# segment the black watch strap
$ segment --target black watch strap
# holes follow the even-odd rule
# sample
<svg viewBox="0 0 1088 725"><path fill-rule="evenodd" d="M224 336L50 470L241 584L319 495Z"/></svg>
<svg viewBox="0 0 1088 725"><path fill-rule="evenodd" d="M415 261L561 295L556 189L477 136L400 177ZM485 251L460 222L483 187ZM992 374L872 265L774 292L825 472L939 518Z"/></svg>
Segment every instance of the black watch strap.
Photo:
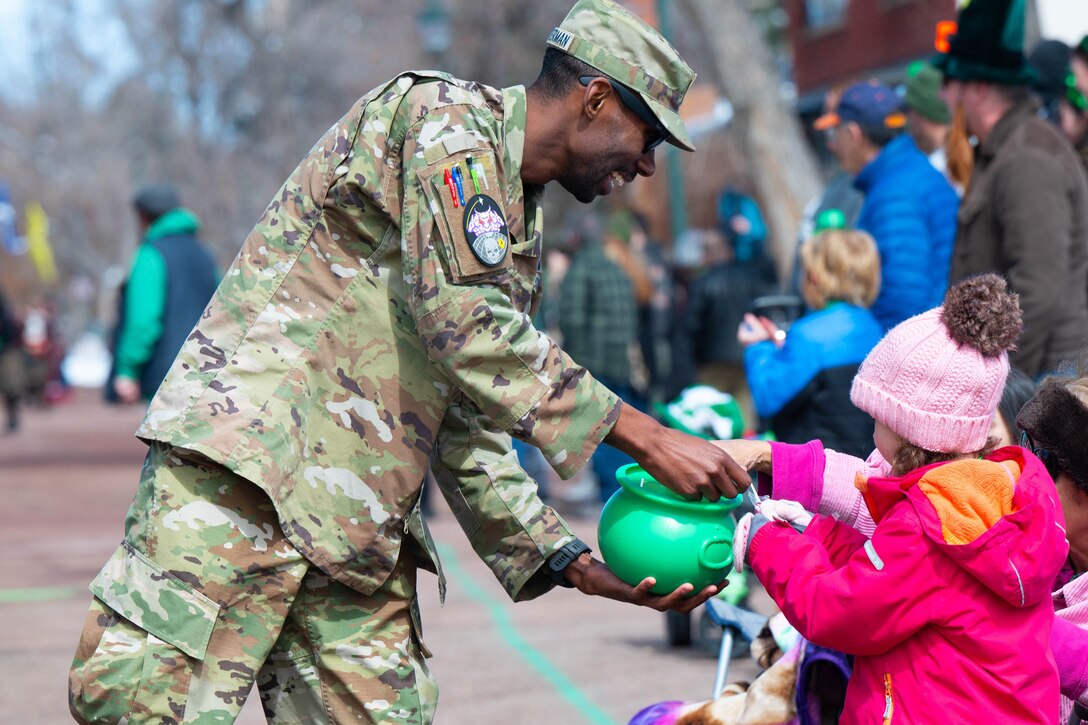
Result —
<svg viewBox="0 0 1088 725"><path fill-rule="evenodd" d="M593 551L581 539L575 539L558 550L547 562L549 577L555 584L572 589L573 585L565 578L565 572L567 568L580 554Z"/></svg>

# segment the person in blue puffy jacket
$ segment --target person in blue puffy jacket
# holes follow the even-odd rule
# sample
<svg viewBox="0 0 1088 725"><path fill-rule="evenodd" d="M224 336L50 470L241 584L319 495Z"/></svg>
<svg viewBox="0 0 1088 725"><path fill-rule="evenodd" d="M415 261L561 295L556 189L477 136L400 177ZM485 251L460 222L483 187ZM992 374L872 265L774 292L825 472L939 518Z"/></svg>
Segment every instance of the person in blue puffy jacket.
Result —
<svg viewBox="0 0 1088 725"><path fill-rule="evenodd" d="M882 290L870 309L886 330L911 317L941 304L947 287L957 224L958 196L945 177L934 168L905 131L907 122L900 97L891 89L872 80L853 85L844 92L835 110L820 117L813 126L827 134L828 146L844 170L855 175L854 186L866 196L855 226L874 237L881 260Z"/></svg>
<svg viewBox="0 0 1088 725"><path fill-rule="evenodd" d="M862 360L881 338L884 330L869 309L881 286L881 262L872 236L857 230L832 229L816 234L801 246L802 294L810 310L790 326L787 335L767 319L746 315L737 332L738 341L745 346L745 372L758 414L770 424L778 441L798 444L817 438L828 448L864 458L872 450L873 420L853 405L849 397L852 380Z"/></svg>

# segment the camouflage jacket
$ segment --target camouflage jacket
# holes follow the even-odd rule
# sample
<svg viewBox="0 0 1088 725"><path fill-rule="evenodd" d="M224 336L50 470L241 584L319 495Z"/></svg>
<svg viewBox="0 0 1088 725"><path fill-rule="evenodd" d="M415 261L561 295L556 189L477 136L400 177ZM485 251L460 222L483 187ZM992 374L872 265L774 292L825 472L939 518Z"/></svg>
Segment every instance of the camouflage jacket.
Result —
<svg viewBox="0 0 1088 725"><path fill-rule="evenodd" d="M538 447L562 477L580 469L617 419L621 402L530 323L539 294L543 186L524 187L520 178L526 111L525 88L494 89L430 72L408 72L369 92L322 138L296 168L256 225L153 400L137 435L199 452L260 486L275 502L285 535L310 559L341 582L368 594L387 578L407 531L438 561L418 510L419 493L428 464L475 547L514 599L531 598L551 587L533 572L574 534L537 495L535 485L517 464L507 431ZM456 206L444 173L459 165L466 203L475 197L468 156L501 229L483 256L472 250L465 205Z"/></svg>

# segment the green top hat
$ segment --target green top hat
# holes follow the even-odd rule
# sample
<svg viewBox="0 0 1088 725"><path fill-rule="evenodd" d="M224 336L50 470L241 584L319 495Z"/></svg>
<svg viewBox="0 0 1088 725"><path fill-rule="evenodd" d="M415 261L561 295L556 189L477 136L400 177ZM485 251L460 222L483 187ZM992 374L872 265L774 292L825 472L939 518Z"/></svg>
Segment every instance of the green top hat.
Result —
<svg viewBox="0 0 1088 725"><path fill-rule="evenodd" d="M937 56L932 64L944 74L945 79L966 81L975 80L1008 85L1029 85L1034 78L1034 74L1024 55L1025 0L974 0L968 2L960 12L957 23L957 32L951 39L948 52Z"/></svg>
<svg viewBox="0 0 1088 725"><path fill-rule="evenodd" d="M679 113L679 108L695 74L675 49L655 30L631 12L610 0L579 0L572 8L562 23L550 33L547 44L579 59L638 94L669 133L668 143L689 151L694 151L694 146Z"/></svg>

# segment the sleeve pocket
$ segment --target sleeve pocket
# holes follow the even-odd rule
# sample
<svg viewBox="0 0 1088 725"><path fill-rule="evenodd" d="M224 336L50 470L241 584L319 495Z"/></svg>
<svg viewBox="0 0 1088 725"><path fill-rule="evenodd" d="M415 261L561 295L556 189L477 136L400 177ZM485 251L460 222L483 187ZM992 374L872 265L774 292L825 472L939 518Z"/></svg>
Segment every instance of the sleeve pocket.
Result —
<svg viewBox="0 0 1088 725"><path fill-rule="evenodd" d="M473 284L489 280L507 270L511 266L510 239L505 213L500 204L501 195L496 191L494 196L481 185L481 194L475 194L467 163L462 158L446 160L434 167L429 177L423 181L423 187L434 214L439 237L433 241L439 246L448 265L448 272L453 283ZM474 157L473 164L494 187L498 187L498 180L489 157ZM445 172L458 168L462 179L462 192L455 206L455 191L445 181ZM459 202L463 194L465 205Z"/></svg>
<svg viewBox="0 0 1088 725"><path fill-rule="evenodd" d="M117 550L91 584L90 589L95 596L124 618L196 660L204 660L210 638L218 618L220 606L159 566L125 541Z"/></svg>

